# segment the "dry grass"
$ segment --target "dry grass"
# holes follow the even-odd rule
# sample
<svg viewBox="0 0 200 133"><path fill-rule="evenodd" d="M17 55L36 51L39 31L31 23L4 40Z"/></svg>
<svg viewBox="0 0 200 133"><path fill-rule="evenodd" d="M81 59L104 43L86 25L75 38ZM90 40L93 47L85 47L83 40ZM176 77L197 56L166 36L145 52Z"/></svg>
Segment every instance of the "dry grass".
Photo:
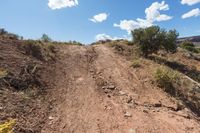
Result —
<svg viewBox="0 0 200 133"><path fill-rule="evenodd" d="M131 67L136 68L142 67L141 66L141 60L139 59L134 59L132 62Z"/></svg>
<svg viewBox="0 0 200 133"><path fill-rule="evenodd" d="M169 68L164 66L160 66L162 67L158 67L155 72L154 76L156 80L156 81L161 88L162 88L167 92L171 94L175 95L175 89L174 85L176 85L180 83L180 74L172 69Z"/></svg>
<svg viewBox="0 0 200 133"><path fill-rule="evenodd" d="M5 69L1 68L0 69L0 78L5 78L3 77L7 76L8 73Z"/></svg>

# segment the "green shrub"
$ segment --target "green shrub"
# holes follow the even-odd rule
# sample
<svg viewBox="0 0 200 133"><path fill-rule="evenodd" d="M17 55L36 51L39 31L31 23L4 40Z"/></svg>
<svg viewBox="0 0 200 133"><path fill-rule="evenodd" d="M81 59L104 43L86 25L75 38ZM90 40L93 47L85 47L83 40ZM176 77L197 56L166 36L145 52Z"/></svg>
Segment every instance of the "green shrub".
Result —
<svg viewBox="0 0 200 133"><path fill-rule="evenodd" d="M179 84L180 80L180 76L179 73L169 68L163 66L158 68L157 68L155 72L155 75L154 76L156 81L161 88L162 88L167 92L171 94L174 94L175 93L175 89L174 86Z"/></svg>
<svg viewBox="0 0 200 133"><path fill-rule="evenodd" d="M181 42L180 47L194 53L200 53L200 51L197 47L196 49L195 46L192 42L186 41L182 43Z"/></svg>
<svg viewBox="0 0 200 133"><path fill-rule="evenodd" d="M176 40L178 36L178 32L177 34L176 30L172 30L168 31L168 32L163 29L159 29L161 28L157 26L151 26L153 27L135 29L136 30L132 31L132 35L134 44L138 45L140 50L141 54L146 57L150 54L155 53L160 49L163 49L167 51L168 52L172 52L176 51Z"/></svg>
<svg viewBox="0 0 200 133"><path fill-rule="evenodd" d="M41 41L47 42L51 42L52 40L47 34L43 34L41 38Z"/></svg>
<svg viewBox="0 0 200 133"><path fill-rule="evenodd" d="M0 35L8 34L8 33L5 29L1 28L0 29Z"/></svg>

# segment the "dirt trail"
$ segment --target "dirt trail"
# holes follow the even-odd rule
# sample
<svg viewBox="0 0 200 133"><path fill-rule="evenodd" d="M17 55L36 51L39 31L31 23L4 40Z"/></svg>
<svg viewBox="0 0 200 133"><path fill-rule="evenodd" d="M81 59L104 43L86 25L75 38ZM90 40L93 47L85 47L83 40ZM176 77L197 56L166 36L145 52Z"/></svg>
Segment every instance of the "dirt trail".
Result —
<svg viewBox="0 0 200 133"><path fill-rule="evenodd" d="M136 133L164 133L162 132L171 133L196 133L200 132L200 122L196 120L194 115L187 109L177 111L177 102L175 99L171 98L165 93L159 89L153 86L145 79L141 79L134 73L134 69L130 67L130 62L113 52L109 47L102 45L96 46L60 46L61 57L56 69L55 80L55 86L52 91L52 96L55 101L54 107L48 121L42 131L44 133Z"/></svg>

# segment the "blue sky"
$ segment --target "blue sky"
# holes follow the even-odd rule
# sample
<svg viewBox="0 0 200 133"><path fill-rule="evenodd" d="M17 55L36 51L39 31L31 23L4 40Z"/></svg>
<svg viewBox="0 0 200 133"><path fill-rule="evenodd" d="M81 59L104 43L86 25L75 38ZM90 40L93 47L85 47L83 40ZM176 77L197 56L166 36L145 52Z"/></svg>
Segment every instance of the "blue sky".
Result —
<svg viewBox="0 0 200 133"><path fill-rule="evenodd" d="M39 39L43 33L48 34L53 40L64 41L75 40L84 43L90 43L95 41L95 39L101 39L108 38L112 39L123 38L130 38L130 30L140 27L147 27L153 25L157 25L167 29L177 29L181 36L200 35L200 0L125 0L2 0L0 6L0 27L4 28L8 31L24 36L24 38Z"/></svg>

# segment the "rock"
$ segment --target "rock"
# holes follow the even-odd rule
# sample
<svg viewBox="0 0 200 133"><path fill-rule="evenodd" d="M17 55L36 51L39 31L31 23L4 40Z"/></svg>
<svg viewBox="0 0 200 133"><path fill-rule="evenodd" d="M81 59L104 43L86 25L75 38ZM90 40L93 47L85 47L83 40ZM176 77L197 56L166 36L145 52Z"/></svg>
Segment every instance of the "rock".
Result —
<svg viewBox="0 0 200 133"><path fill-rule="evenodd" d="M53 120L54 118L55 117L49 116L49 120Z"/></svg>
<svg viewBox="0 0 200 133"><path fill-rule="evenodd" d="M133 97L127 97L129 98L125 101L128 103L131 103L133 99L131 98Z"/></svg>
<svg viewBox="0 0 200 133"><path fill-rule="evenodd" d="M126 117L132 117L132 114L128 112L127 112L123 115Z"/></svg>
<svg viewBox="0 0 200 133"><path fill-rule="evenodd" d="M107 89L114 90L115 88L115 86L114 85L110 85L110 87L109 85Z"/></svg>
<svg viewBox="0 0 200 133"><path fill-rule="evenodd" d="M154 107L162 107L162 104L160 103L156 103L155 102Z"/></svg>
<svg viewBox="0 0 200 133"><path fill-rule="evenodd" d="M147 110L143 110L144 113L148 113L148 111Z"/></svg>
<svg viewBox="0 0 200 133"><path fill-rule="evenodd" d="M136 130L134 129L129 129L129 132L127 133L136 133Z"/></svg>
<svg viewBox="0 0 200 133"><path fill-rule="evenodd" d="M108 89L104 89L105 94L106 93L110 93L112 91Z"/></svg>
<svg viewBox="0 0 200 133"><path fill-rule="evenodd" d="M122 95L126 95L127 93L123 91L119 91L119 94Z"/></svg>

